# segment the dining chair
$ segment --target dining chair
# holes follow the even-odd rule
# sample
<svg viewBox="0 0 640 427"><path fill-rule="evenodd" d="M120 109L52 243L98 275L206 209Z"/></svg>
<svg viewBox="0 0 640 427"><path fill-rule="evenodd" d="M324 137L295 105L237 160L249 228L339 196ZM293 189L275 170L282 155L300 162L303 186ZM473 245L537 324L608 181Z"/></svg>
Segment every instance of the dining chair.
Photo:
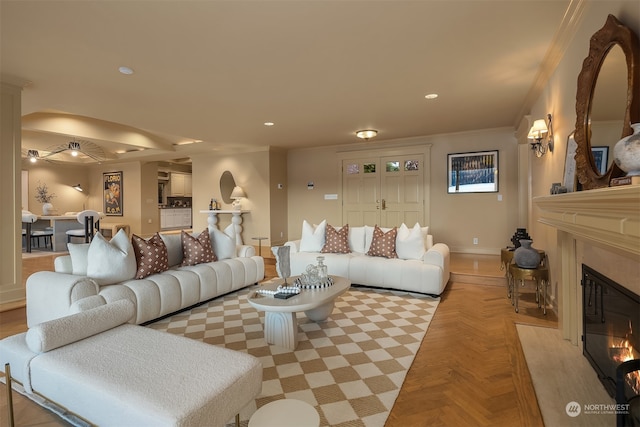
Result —
<svg viewBox="0 0 640 427"><path fill-rule="evenodd" d="M67 243L71 243L71 238L75 237L80 238L84 238L85 243L89 243L92 239L96 230L99 230L99 222L101 218L101 214L99 212L92 210L85 210L78 213L76 217L79 223L84 225L84 229L74 229L66 231L67 239Z"/></svg>

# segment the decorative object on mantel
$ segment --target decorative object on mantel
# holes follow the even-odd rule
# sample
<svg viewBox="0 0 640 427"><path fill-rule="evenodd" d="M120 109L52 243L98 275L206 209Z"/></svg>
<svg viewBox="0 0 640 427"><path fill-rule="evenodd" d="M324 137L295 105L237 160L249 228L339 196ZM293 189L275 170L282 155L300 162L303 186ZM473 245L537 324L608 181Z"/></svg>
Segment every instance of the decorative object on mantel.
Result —
<svg viewBox="0 0 640 427"><path fill-rule="evenodd" d="M35 197L38 202L42 203L43 215L47 216L50 215L55 215L56 211L50 201L55 197L55 193L49 194L47 185L42 183L38 180L38 186L36 186L36 195Z"/></svg>
<svg viewBox="0 0 640 427"><path fill-rule="evenodd" d="M532 269L536 268L540 264L541 258L540 254L536 249L531 246L533 241L528 239L521 239L520 242L521 246L515 250L513 259L517 266L521 268Z"/></svg>
<svg viewBox="0 0 640 427"><path fill-rule="evenodd" d="M528 234L526 230L526 228L517 228L516 233L512 236L511 241L513 243L513 247L517 249L518 248L520 247L520 240L524 239L531 240L531 238Z"/></svg>
<svg viewBox="0 0 640 427"><path fill-rule="evenodd" d="M640 175L640 123L631 124L634 133L619 140L616 144L613 151L614 157L614 162L625 172L627 172L627 176L636 176Z"/></svg>
<svg viewBox="0 0 640 427"><path fill-rule="evenodd" d="M610 186L613 187L627 185L636 185L640 184L640 175L635 175L633 176L628 176L616 178L613 178L610 182Z"/></svg>
<svg viewBox="0 0 640 427"><path fill-rule="evenodd" d="M246 197L246 195L243 189L239 186L235 186L231 194L230 198L234 200L232 204L233 209L236 210L241 210L242 208L241 203L241 199Z"/></svg>

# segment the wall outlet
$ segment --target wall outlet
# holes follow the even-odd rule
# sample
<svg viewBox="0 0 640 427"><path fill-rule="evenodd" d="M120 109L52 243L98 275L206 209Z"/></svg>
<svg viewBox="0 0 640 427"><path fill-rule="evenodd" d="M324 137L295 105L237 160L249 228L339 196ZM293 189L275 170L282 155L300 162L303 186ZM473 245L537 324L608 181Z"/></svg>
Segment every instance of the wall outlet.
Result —
<svg viewBox="0 0 640 427"><path fill-rule="evenodd" d="M473 244L476 245L478 244L478 239L479 238L475 237L473 239Z"/></svg>
<svg viewBox="0 0 640 427"><path fill-rule="evenodd" d="M152 223L152 219L150 217L148 220L149 225L150 224Z"/></svg>

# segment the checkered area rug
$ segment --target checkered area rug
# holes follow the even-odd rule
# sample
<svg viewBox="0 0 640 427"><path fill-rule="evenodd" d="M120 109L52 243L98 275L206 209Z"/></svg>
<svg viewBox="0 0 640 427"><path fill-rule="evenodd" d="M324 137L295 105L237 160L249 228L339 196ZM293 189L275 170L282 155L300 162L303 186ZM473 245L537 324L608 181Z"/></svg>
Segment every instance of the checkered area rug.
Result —
<svg viewBox="0 0 640 427"><path fill-rule="evenodd" d="M247 298L257 287L253 286L217 299L206 304L149 325L153 329L164 331L251 354L260 359L264 367L262 392L256 400L256 408L275 400L290 398L304 401L315 407L319 414L322 426L383 426L393 405L440 300L421 295L403 292L354 287L337 299L333 313L325 322L316 323L310 320L302 313L298 313L299 343L294 352L266 343L263 332L264 314L248 304ZM244 426L251 414L241 413Z"/></svg>

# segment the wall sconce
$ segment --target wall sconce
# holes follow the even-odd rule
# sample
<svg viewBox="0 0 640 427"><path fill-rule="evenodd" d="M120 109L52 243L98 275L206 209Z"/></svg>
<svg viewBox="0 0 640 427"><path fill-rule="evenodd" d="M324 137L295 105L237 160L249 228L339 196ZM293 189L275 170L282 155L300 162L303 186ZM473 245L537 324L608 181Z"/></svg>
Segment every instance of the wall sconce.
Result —
<svg viewBox="0 0 640 427"><path fill-rule="evenodd" d="M548 125L545 119L541 119L535 120L528 134L528 139L532 139L535 140L531 143L531 147L537 157L543 156L547 151L553 152L553 139L552 118L551 114L547 114Z"/></svg>
<svg viewBox="0 0 640 427"><path fill-rule="evenodd" d="M39 153L38 150L28 150L27 157L30 161L30 162L35 163L39 157Z"/></svg>
<svg viewBox="0 0 640 427"><path fill-rule="evenodd" d="M74 189L80 192L83 192L84 191L81 186L81 184L77 184L73 186Z"/></svg>
<svg viewBox="0 0 640 427"><path fill-rule="evenodd" d="M231 199L234 199L232 206L234 210L241 210L241 199L246 197L246 195L242 188L238 186L235 186L230 196Z"/></svg>
<svg viewBox="0 0 640 427"><path fill-rule="evenodd" d="M378 132L377 130L369 129L365 129L367 130L362 130L356 131L356 136L361 139L363 139L366 141L376 136Z"/></svg>

